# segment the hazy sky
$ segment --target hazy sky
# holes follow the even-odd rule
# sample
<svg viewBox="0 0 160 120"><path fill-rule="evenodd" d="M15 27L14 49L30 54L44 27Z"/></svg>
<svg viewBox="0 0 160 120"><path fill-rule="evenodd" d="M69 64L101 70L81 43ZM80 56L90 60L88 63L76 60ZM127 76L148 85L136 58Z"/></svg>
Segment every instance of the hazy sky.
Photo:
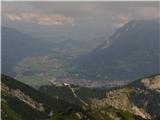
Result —
<svg viewBox="0 0 160 120"><path fill-rule="evenodd" d="M21 31L29 33L37 37L43 37L60 38L58 37L67 38L87 40L91 39L96 38L110 34L115 30L120 27L124 24L131 20L144 19L153 19L159 17L159 2L2 2L2 25L16 28Z"/></svg>

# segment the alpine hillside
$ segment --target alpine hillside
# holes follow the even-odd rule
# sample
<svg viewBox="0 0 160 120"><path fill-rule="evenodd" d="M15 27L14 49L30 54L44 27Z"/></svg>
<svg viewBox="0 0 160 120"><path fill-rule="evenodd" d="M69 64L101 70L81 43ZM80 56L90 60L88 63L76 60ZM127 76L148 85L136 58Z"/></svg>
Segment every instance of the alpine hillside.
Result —
<svg viewBox="0 0 160 120"><path fill-rule="evenodd" d="M102 44L92 51L85 55L81 57L75 62L77 67L75 68L74 72L78 74L79 74L80 77L87 79L109 79L114 80L112 79L121 80L132 80L140 78L145 76L154 74L159 73L159 56L159 39L160 41L159 32L159 22L158 18L153 20L134 20L129 22L120 28L107 40Z"/></svg>

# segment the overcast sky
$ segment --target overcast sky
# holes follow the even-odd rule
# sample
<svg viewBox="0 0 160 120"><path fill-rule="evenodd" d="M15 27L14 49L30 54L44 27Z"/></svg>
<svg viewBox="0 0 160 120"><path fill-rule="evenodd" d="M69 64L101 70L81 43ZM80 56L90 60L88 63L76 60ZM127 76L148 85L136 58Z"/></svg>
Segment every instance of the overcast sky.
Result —
<svg viewBox="0 0 160 120"><path fill-rule="evenodd" d="M2 2L2 25L15 28L23 32L26 32L33 35L37 37L46 37L57 38L57 37L77 39L82 39L87 40L106 35L110 34L118 28L126 23L131 20L148 19L153 19L159 17L159 2Z"/></svg>

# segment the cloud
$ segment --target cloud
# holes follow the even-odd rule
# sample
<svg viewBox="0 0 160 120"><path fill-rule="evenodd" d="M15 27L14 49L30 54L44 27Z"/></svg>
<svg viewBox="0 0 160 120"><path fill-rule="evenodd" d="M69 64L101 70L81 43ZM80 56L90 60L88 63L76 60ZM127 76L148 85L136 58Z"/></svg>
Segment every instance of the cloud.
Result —
<svg viewBox="0 0 160 120"><path fill-rule="evenodd" d="M16 15L6 14L8 15L6 15L9 20L12 21L21 21L22 19L22 18Z"/></svg>
<svg viewBox="0 0 160 120"><path fill-rule="evenodd" d="M160 13L160 9L157 7L142 7L144 8L140 8L137 10L136 11L138 17L144 19L152 19L159 18L160 16L159 11Z"/></svg>
<svg viewBox="0 0 160 120"><path fill-rule="evenodd" d="M86 34L91 31L96 31L96 32L100 31L99 34L103 33L108 30L109 31L115 30L131 20L148 19L153 19L159 16L160 10L158 13L159 7L158 2L50 2L44 1L46 2L3 2L2 15L2 23L5 25L11 26L23 29L27 27L33 31L33 30L42 25L44 25L49 28L53 26L54 24L56 27L51 28L56 32L58 31L57 26L63 29L58 30L66 31L65 32L65 34L70 34L69 32L73 30L73 32L80 31L80 32L76 34L80 34L86 30ZM28 23L26 24L18 24L20 23ZM34 25L31 23L35 23ZM61 35L61 31L59 34ZM53 33L52 31L51 36ZM16 21L18 22L13 22ZM75 26L77 27L72 27ZM70 30L67 29L69 28ZM94 29L89 29L92 28ZM103 29L105 28L106 30Z"/></svg>
<svg viewBox="0 0 160 120"><path fill-rule="evenodd" d="M57 15L49 15L37 13L6 13L5 16L7 20L12 21L20 21L25 22L34 23L42 25L62 25L66 23L73 23L74 21L75 20L71 17L67 17L63 15L55 14Z"/></svg>
<svg viewBox="0 0 160 120"><path fill-rule="evenodd" d="M127 23L129 20L130 19L126 16L122 15L118 15L116 16L112 16L112 20L115 22L122 23Z"/></svg>
<svg viewBox="0 0 160 120"><path fill-rule="evenodd" d="M129 17L124 15L119 15L115 16L112 16L111 18L114 24L112 25L115 27L120 27L124 25L125 24L130 21Z"/></svg>
<svg viewBox="0 0 160 120"><path fill-rule="evenodd" d="M119 12L119 16L118 13L118 11L114 12L117 14L112 14L111 20L112 20L114 28L115 27L120 27L127 23L128 22L132 20L147 20L160 18L160 11L159 7L155 6L143 6L145 7L137 6L132 7L134 6L131 7L126 9L124 12ZM118 10L120 11L120 9L116 9Z"/></svg>

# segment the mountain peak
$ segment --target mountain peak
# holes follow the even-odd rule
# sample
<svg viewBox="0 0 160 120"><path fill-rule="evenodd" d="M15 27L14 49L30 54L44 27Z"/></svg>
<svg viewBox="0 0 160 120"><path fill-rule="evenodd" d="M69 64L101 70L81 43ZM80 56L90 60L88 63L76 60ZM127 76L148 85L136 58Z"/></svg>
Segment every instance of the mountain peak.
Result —
<svg viewBox="0 0 160 120"><path fill-rule="evenodd" d="M83 75L85 79L106 79L111 80L109 79L120 80L132 80L137 79L140 77L159 73L159 57L158 59L159 53L159 44L158 44L160 39L159 36L159 21L157 20L134 20L129 22L120 28L107 40L101 45L99 46L81 59L77 66L78 70L77 69L79 75Z"/></svg>
<svg viewBox="0 0 160 120"><path fill-rule="evenodd" d="M160 90L160 75L155 75L157 76L154 76L147 78L142 79L141 82L146 88L153 90Z"/></svg>
<svg viewBox="0 0 160 120"><path fill-rule="evenodd" d="M160 92L160 74L155 74L157 75L154 75L142 78L143 79L139 79L128 85L131 87L141 89L146 89L154 91Z"/></svg>

